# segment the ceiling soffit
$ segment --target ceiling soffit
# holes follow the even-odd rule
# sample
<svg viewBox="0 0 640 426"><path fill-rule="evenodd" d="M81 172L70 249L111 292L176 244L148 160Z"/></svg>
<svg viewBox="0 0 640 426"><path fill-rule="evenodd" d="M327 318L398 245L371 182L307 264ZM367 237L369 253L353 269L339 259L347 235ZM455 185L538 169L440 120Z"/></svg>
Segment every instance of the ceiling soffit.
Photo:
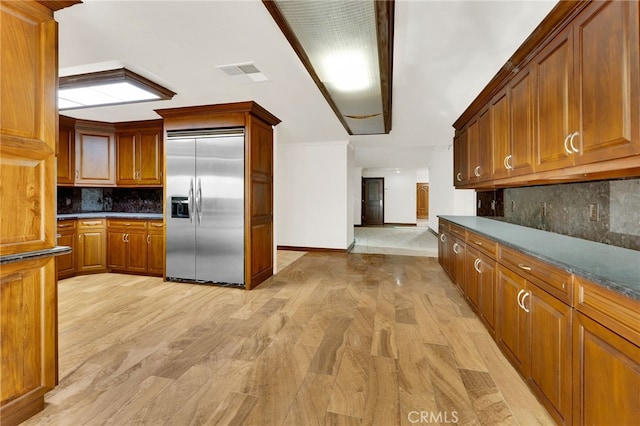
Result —
<svg viewBox="0 0 640 426"><path fill-rule="evenodd" d="M289 42L339 120L350 135L387 134L391 131L392 79L394 1L372 1L322 2L294 0L262 0L265 6Z"/></svg>

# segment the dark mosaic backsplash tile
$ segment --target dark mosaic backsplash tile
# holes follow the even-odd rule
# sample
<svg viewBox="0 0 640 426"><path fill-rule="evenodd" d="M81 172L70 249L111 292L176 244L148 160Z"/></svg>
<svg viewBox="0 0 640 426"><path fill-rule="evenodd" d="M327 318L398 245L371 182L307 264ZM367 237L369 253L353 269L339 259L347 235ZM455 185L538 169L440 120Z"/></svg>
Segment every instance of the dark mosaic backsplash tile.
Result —
<svg viewBox="0 0 640 426"><path fill-rule="evenodd" d="M150 213L162 213L162 203L163 191L159 188L74 188L58 187L57 202L57 210L58 214L104 211L109 212Z"/></svg>
<svg viewBox="0 0 640 426"><path fill-rule="evenodd" d="M636 250L640 250L640 179L630 179L626 180L602 181L504 189L504 220L515 224Z"/></svg>

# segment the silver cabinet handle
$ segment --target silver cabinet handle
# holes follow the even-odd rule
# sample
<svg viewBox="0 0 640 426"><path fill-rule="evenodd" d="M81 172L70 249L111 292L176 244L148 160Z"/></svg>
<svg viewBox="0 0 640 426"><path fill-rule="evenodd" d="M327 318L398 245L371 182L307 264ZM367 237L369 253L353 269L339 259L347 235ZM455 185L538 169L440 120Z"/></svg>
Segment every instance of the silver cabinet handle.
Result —
<svg viewBox="0 0 640 426"><path fill-rule="evenodd" d="M126 242L126 240L125 235L127 235L123 233L122 236L122 241L125 242Z"/></svg>
<svg viewBox="0 0 640 426"><path fill-rule="evenodd" d="M523 289L521 289L518 294L517 297L517 302L519 307L523 309L524 309L520 299L521 295L526 291Z"/></svg>
<svg viewBox="0 0 640 426"><path fill-rule="evenodd" d="M151 236L149 235L147 235L146 241L147 239L147 244L150 244L151 242Z"/></svg>
<svg viewBox="0 0 640 426"><path fill-rule="evenodd" d="M479 173L480 167L481 166L476 166L474 170L474 174L476 177L480 177L480 171Z"/></svg>
<svg viewBox="0 0 640 426"><path fill-rule="evenodd" d="M129 243L129 234L127 234L129 233L125 234L125 242L128 243Z"/></svg>
<svg viewBox="0 0 640 426"><path fill-rule="evenodd" d="M569 144L573 152L577 153L581 152L576 148L573 142L575 137L579 135L579 132L574 132L571 136L569 140Z"/></svg>
<svg viewBox="0 0 640 426"><path fill-rule="evenodd" d="M509 163L512 157L511 153L504 158L503 163L506 169L508 170L512 170L513 168L513 166Z"/></svg>
<svg viewBox="0 0 640 426"><path fill-rule="evenodd" d="M446 238L446 235L445 234L441 234L440 239L440 241L445 242Z"/></svg>
<svg viewBox="0 0 640 426"><path fill-rule="evenodd" d="M79 170L76 170L75 173L75 178L78 179L79 175Z"/></svg>
<svg viewBox="0 0 640 426"><path fill-rule="evenodd" d="M569 149L568 145L568 141L571 136L571 134L568 134L565 138L563 143L564 147L565 150L568 155L572 155L572 151Z"/></svg>
<svg viewBox="0 0 640 426"><path fill-rule="evenodd" d="M520 268L527 271L531 271L532 269L531 267L522 263L519 263L518 266Z"/></svg>
<svg viewBox="0 0 640 426"><path fill-rule="evenodd" d="M481 274L482 272L479 268L480 262L481 264L481 260L482 259L478 258L474 261L474 268L477 272Z"/></svg>
<svg viewBox="0 0 640 426"><path fill-rule="evenodd" d="M526 308L525 304L525 300L530 294L529 292L525 292L522 297L521 301L521 305L523 310L528 313L530 312L530 310Z"/></svg>
<svg viewBox="0 0 640 426"><path fill-rule="evenodd" d="M461 253L457 250L459 247L458 243L454 243L453 248L454 253L458 254Z"/></svg>
<svg viewBox="0 0 640 426"><path fill-rule="evenodd" d="M459 171L456 175L456 178L458 182L461 182L462 180L462 175Z"/></svg>

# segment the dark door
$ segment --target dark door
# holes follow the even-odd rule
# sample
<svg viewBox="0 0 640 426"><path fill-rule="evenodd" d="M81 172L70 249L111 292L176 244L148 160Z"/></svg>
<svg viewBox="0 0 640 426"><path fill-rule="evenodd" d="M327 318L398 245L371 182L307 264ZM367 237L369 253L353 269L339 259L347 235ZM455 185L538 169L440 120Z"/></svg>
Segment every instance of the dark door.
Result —
<svg viewBox="0 0 640 426"><path fill-rule="evenodd" d="M384 222L384 178L362 178L362 225L382 225Z"/></svg>

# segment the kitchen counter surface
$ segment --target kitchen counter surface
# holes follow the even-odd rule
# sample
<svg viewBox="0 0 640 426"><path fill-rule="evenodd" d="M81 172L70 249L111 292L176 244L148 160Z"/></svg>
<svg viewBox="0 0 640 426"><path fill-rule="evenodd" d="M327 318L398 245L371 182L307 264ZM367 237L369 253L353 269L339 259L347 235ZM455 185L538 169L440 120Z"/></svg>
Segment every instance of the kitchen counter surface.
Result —
<svg viewBox="0 0 640 426"><path fill-rule="evenodd" d="M632 250L539 230L482 217L470 216L437 216L443 219L490 238L501 244L518 250L579 276L623 294L634 299L640 300L640 251Z"/></svg>
<svg viewBox="0 0 640 426"><path fill-rule="evenodd" d="M82 213L60 214L56 215L58 220L82 219L103 218L119 218L128 219L159 220L163 219L163 214L149 213L135 213L113 212L91 212L89 213Z"/></svg>

